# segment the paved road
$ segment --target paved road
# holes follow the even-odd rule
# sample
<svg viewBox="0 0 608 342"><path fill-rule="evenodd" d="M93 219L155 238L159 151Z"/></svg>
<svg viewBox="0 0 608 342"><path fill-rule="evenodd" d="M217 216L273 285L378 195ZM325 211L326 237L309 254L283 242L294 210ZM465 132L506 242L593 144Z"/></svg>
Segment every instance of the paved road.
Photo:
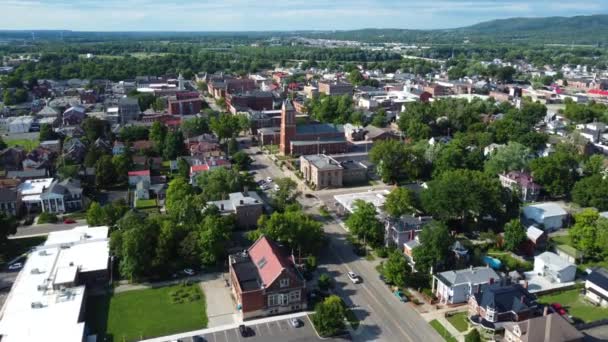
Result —
<svg viewBox="0 0 608 342"><path fill-rule="evenodd" d="M76 223L72 224L56 223L58 224L42 224L38 225L22 226L17 228L17 233L9 237L9 239L13 239L34 236L40 236L47 235L51 232L61 231L73 229L74 227L79 226L86 225L86 220L80 219L82 220L76 220Z"/></svg>
<svg viewBox="0 0 608 342"><path fill-rule="evenodd" d="M361 326L353 336L354 341L442 341L442 339L410 305L397 300L388 288L378 279L378 275L371 263L355 255L350 244L346 240L347 232L336 222L331 222L324 227L330 242L330 247L326 249L320 259L320 267L330 273L336 281L336 292L350 305L355 305L355 313L361 321ZM253 168L256 172L256 180L272 177L274 179L285 176L283 172L270 161L267 156L253 154L254 161ZM353 271L363 277L363 283L355 285L351 283L346 276L347 271ZM306 208L310 208L311 200L302 201ZM255 151L254 147L247 152Z"/></svg>

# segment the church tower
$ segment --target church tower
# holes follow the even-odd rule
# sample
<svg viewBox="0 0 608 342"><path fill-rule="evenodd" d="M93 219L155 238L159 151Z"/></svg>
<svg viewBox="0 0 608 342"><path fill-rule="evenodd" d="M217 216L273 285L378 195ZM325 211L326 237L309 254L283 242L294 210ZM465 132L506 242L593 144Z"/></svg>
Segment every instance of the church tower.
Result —
<svg viewBox="0 0 608 342"><path fill-rule="evenodd" d="M295 109L290 101L287 100L283 102L281 115L280 144L280 150L283 155L287 155L291 154L291 146L290 142L295 138L296 134L296 126Z"/></svg>

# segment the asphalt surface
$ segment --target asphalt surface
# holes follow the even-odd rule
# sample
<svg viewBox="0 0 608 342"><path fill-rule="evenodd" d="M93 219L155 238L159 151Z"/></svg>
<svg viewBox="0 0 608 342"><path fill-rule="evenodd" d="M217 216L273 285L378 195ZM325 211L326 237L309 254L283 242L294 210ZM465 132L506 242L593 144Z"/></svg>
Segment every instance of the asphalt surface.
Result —
<svg viewBox="0 0 608 342"><path fill-rule="evenodd" d="M72 229L77 226L86 225L86 220L80 219L82 220L76 220L76 223L72 224L56 223L58 224L44 224L25 226L21 226L17 228L17 233L9 237L9 239L24 238L24 237L39 236L47 235L51 232L63 231Z"/></svg>
<svg viewBox="0 0 608 342"><path fill-rule="evenodd" d="M335 292L343 298L348 305L353 306L353 310L361 322L361 326L353 336L353 341L439 341L443 340L415 310L409 303L402 303L394 296L387 286L380 281L377 273L372 264L354 253L352 247L346 239L347 233L338 223L333 221L324 226L330 245L321 256L319 268L329 273L335 280ZM252 169L256 171L255 179L259 180L268 177L275 179L286 176L283 172L271 162L268 156L252 153L254 161ZM358 274L362 279L362 283L353 285L346 275L349 270ZM315 202L319 205L323 203L318 199L302 199L305 209ZM311 192L316 195L324 194L320 197L333 195L333 191L327 194L323 192ZM247 149L248 153L256 152L256 148ZM359 188L355 192L364 191Z"/></svg>

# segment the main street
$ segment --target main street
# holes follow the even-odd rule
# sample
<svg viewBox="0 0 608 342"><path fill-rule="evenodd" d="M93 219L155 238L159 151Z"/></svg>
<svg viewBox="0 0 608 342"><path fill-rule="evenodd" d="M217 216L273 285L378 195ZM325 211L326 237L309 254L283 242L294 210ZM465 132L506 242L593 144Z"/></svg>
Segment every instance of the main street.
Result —
<svg viewBox="0 0 608 342"><path fill-rule="evenodd" d="M381 282L372 263L356 255L353 251L352 247L346 239L348 233L334 220L324 225L325 232L329 240L329 246L324 251L320 258L320 271L328 272L334 279L336 286L335 291L350 305L361 322L360 328L353 334L353 340L359 341L442 341L442 339L413 308L411 303L402 303L392 294L388 287ZM257 148L246 149L254 160L252 168L255 172L255 179L260 180L269 177L274 179L285 177L285 173L272 162L267 155L256 154ZM345 274L351 270L361 276L362 280L361 284L352 284ZM318 206L323 204L317 198L313 201L303 198L301 201L305 210L310 210L311 206Z"/></svg>

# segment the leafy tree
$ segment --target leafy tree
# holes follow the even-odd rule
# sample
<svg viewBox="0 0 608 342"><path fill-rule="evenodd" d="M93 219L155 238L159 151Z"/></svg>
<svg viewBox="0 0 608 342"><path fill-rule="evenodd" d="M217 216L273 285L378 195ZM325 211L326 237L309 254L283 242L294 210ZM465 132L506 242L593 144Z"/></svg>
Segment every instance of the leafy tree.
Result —
<svg viewBox="0 0 608 342"><path fill-rule="evenodd" d="M416 212L418 206L416 197L415 193L411 190L407 188L403 187L397 187L393 189L387 197L384 206L385 211L393 218L397 218L407 214L411 214Z"/></svg>
<svg viewBox="0 0 608 342"><path fill-rule="evenodd" d="M345 327L344 323L346 316L345 308L341 298L335 295L331 295L322 302L317 304L315 307L315 314L313 317L313 322L320 335L328 337L333 336L343 331Z"/></svg>
<svg viewBox="0 0 608 342"><path fill-rule="evenodd" d="M99 226L104 225L106 220L105 213L103 209L98 202L92 202L87 211L86 216L87 224L90 226Z"/></svg>
<svg viewBox="0 0 608 342"><path fill-rule="evenodd" d="M434 160L433 165L434 166L433 175L437 175L448 170L461 169L481 170L483 165L483 154L481 149L477 147L471 147L463 141L459 139L456 139L447 144L440 146L437 155Z"/></svg>
<svg viewBox="0 0 608 342"><path fill-rule="evenodd" d="M96 184L98 188L107 188L114 184L116 180L116 173L112 161L112 157L108 155L103 155L97 162L95 166L95 178Z"/></svg>
<svg viewBox="0 0 608 342"><path fill-rule="evenodd" d="M505 249L515 252L527 238L526 231L524 227L518 219L515 219L510 221L505 225L504 230L504 245Z"/></svg>
<svg viewBox="0 0 608 342"><path fill-rule="evenodd" d="M198 117L188 120L184 120L181 125L182 133L183 131L184 136L188 138L201 135L202 134L210 132L209 124L208 120L202 117Z"/></svg>
<svg viewBox="0 0 608 342"><path fill-rule="evenodd" d="M576 158L577 153L574 147L562 145L557 148L555 152L546 157L538 158L534 160L530 163L530 167L535 180L551 195L556 197L563 196L569 193L575 183L577 176L576 171L578 167L578 162Z"/></svg>
<svg viewBox="0 0 608 342"><path fill-rule="evenodd" d="M484 166L485 171L492 175L517 170L526 170L531 159L532 155L532 151L528 148L521 144L516 142L509 142L507 145L498 149L489 157Z"/></svg>
<svg viewBox="0 0 608 342"><path fill-rule="evenodd" d="M57 135L54 131L51 125L47 124L42 124L40 127L39 139L40 141L53 140L57 139Z"/></svg>
<svg viewBox="0 0 608 342"><path fill-rule="evenodd" d="M574 202L584 207L588 207L589 206L594 207L601 211L605 211L608 210L608 179L605 179L601 174L597 174L582 179L575 183L572 192L572 198Z"/></svg>
<svg viewBox="0 0 608 342"><path fill-rule="evenodd" d="M149 131L147 127L139 126L126 126L120 129L119 136L120 140L125 141L131 142L139 140L147 140L149 135Z"/></svg>
<svg viewBox="0 0 608 342"><path fill-rule="evenodd" d="M168 214L176 214L180 212L180 208L183 204L184 200L188 200L193 193L193 189L191 185L187 182L185 178L178 177L170 181L166 193L165 202L165 206Z"/></svg>
<svg viewBox="0 0 608 342"><path fill-rule="evenodd" d="M8 146L0 136L0 150L6 149Z"/></svg>
<svg viewBox="0 0 608 342"><path fill-rule="evenodd" d="M119 257L119 269L122 276L131 280L136 280L148 275L152 268L157 242L157 237L159 233L159 226L151 221L143 219L140 215L130 212L119 221L120 230L115 231L111 237L112 241L119 233L118 242L113 246L115 250L118 249L115 254Z"/></svg>
<svg viewBox="0 0 608 342"><path fill-rule="evenodd" d="M406 281L407 275L411 273L411 270L407 262L403 253L398 250L393 250L389 255L388 259L384 262L382 270L382 274L385 278L388 283L399 287L403 287L406 285Z"/></svg>
<svg viewBox="0 0 608 342"><path fill-rule="evenodd" d="M206 215L201 224L199 230L199 246L201 261L203 265L212 265L217 264L219 260L222 260L226 253L227 244L230 240L233 223L231 217L223 217L218 214L214 215Z"/></svg>
<svg viewBox="0 0 608 342"><path fill-rule="evenodd" d="M240 171L244 171L248 170L252 162L251 158L247 153L243 151L240 151L233 154L232 155L232 163L237 166L237 167Z"/></svg>
<svg viewBox="0 0 608 342"><path fill-rule="evenodd" d="M258 222L258 229L249 235L250 239L254 240L264 235L273 240L280 242L293 250L295 254L304 256L309 255L316 255L321 249L324 243L324 234L321 223L314 220L299 210L294 211L287 211L283 213L278 212L274 212L270 217L262 216Z"/></svg>
<svg viewBox="0 0 608 342"><path fill-rule="evenodd" d="M106 152L101 150L94 145L90 145L85 156L84 163L85 167L94 167L95 165L102 155L107 154Z"/></svg>
<svg viewBox="0 0 608 342"><path fill-rule="evenodd" d="M17 227L18 225L16 219L12 216L4 212L0 212L0 247L4 247L8 239L8 236L15 234L17 231ZM1 256L1 251L0 254Z"/></svg>
<svg viewBox="0 0 608 342"><path fill-rule="evenodd" d="M163 111L166 107L167 104L165 99L161 97L156 97L152 103L151 102L151 107L155 110L153 111L159 112Z"/></svg>
<svg viewBox="0 0 608 342"><path fill-rule="evenodd" d="M237 116L226 114L221 114L217 117L212 117L210 121L209 125L211 129L217 136L220 141L224 141L228 139L236 137L241 129L241 125Z"/></svg>
<svg viewBox="0 0 608 342"><path fill-rule="evenodd" d="M333 283L329 275L325 273L322 273L318 278L317 284L320 290L324 292L328 290L333 287Z"/></svg>
<svg viewBox="0 0 608 342"><path fill-rule="evenodd" d="M377 165L378 173L385 182L391 182L395 183L401 180L411 180L416 179L421 175L425 163L422 155L418 151L395 140L386 140L374 144L370 152L370 159Z"/></svg>
<svg viewBox="0 0 608 342"><path fill-rule="evenodd" d="M57 172L62 180L70 178L74 178L78 176L78 173L80 169L80 165L66 164L64 165L62 164L58 167Z"/></svg>
<svg viewBox="0 0 608 342"><path fill-rule="evenodd" d="M235 138L231 138L228 143L227 147L228 153L228 155L231 155L237 152L239 148L239 146L237 141Z"/></svg>
<svg viewBox="0 0 608 342"><path fill-rule="evenodd" d="M605 160L604 156L595 154L586 159L583 163L583 171L584 175L589 176L603 174L605 170L604 166Z"/></svg>
<svg viewBox="0 0 608 342"><path fill-rule="evenodd" d="M178 170L178 175L184 179L188 179L189 178L190 170L190 164L183 158L178 158L177 160L178 166L177 164Z"/></svg>
<svg viewBox="0 0 608 342"><path fill-rule="evenodd" d="M570 228L568 232L574 247L581 251L586 258L596 258L602 253L604 253L605 245L601 244L606 242L606 236L608 232L604 229L608 228L607 221L608 219L600 218L599 213L593 209L586 209L575 215L575 224Z"/></svg>
<svg viewBox="0 0 608 342"><path fill-rule="evenodd" d="M149 93L140 93L136 91L129 93L130 98L131 97L136 97L141 111L143 112L150 108L151 106L154 102L156 98L153 94Z"/></svg>
<svg viewBox="0 0 608 342"><path fill-rule="evenodd" d="M278 188L272 195L271 199L272 205L276 210L283 212L289 204L293 204L297 195L297 183L290 178L286 177L275 180L275 183Z"/></svg>
<svg viewBox="0 0 608 342"><path fill-rule="evenodd" d="M415 247L413 251L413 256L416 263L416 269L421 272L428 272L432 267L434 271L436 271L444 266L450 252L450 248L453 243L453 239L446 225L440 222L436 221L427 225L421 232L419 236L420 246Z"/></svg>
<svg viewBox="0 0 608 342"><path fill-rule="evenodd" d="M176 131L172 132L168 132L166 136L164 141L163 152L163 157L166 159L173 160L184 153L185 151L184 139L181 131Z"/></svg>
<svg viewBox="0 0 608 342"><path fill-rule="evenodd" d="M97 140L97 139L101 137L105 137L106 133L110 130L107 122L93 117L88 117L83 120L82 127L85 132L86 137L89 142L93 142Z"/></svg>
<svg viewBox="0 0 608 342"><path fill-rule="evenodd" d="M129 153L123 153L123 154L112 156L112 162L115 172L116 177L115 182L121 184L126 184L128 181L128 173L133 167L133 162L131 157Z"/></svg>
<svg viewBox="0 0 608 342"><path fill-rule="evenodd" d="M372 246L379 246L383 241L384 228L377 216L377 212L375 206L371 203L360 200L356 200L354 203L354 209L352 214L347 219L345 223L351 233L359 239L365 241Z"/></svg>
<svg viewBox="0 0 608 342"><path fill-rule="evenodd" d="M372 120L372 125L378 127L385 127L387 124L386 112L384 109L380 109L374 116Z"/></svg>
<svg viewBox="0 0 608 342"><path fill-rule="evenodd" d="M347 77L348 81L354 85L358 85L362 84L365 79L364 78L361 73L358 69L352 69L354 70L350 71L348 76Z"/></svg>
<svg viewBox="0 0 608 342"><path fill-rule="evenodd" d="M156 121L158 122L154 122L150 128L149 133L149 138L154 144L157 150L161 151L162 150L162 146L165 141L165 140L167 133L167 128L163 123Z"/></svg>
<svg viewBox="0 0 608 342"><path fill-rule="evenodd" d="M445 171L435 179L428 183L428 188L422 192L422 203L424 208L436 218L444 220L459 219L464 223L468 222L471 219L478 219L489 215L497 219L501 214L503 189L495 178L478 171L464 170Z"/></svg>
<svg viewBox="0 0 608 342"><path fill-rule="evenodd" d="M226 199L230 193L241 191L245 185L248 185L248 181L245 177L245 175L234 169L216 168L199 174L196 179L196 184L202 191L202 196L205 201L211 201L223 199Z"/></svg>

